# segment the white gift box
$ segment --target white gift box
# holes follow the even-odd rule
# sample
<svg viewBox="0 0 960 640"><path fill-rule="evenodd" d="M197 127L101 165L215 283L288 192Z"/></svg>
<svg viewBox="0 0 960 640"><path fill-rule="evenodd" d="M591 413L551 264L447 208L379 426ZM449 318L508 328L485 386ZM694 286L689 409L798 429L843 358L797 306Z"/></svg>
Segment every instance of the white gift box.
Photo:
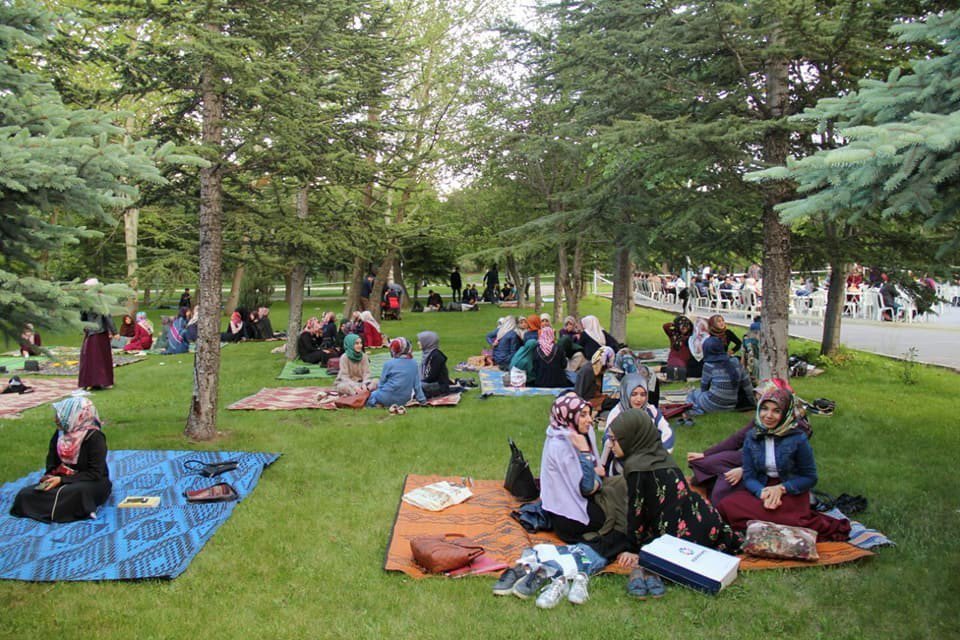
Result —
<svg viewBox="0 0 960 640"><path fill-rule="evenodd" d="M738 572L739 558L669 535L664 535L641 548L640 554L640 563L646 568L670 580L689 587L712 594L716 594L735 580Z"/></svg>

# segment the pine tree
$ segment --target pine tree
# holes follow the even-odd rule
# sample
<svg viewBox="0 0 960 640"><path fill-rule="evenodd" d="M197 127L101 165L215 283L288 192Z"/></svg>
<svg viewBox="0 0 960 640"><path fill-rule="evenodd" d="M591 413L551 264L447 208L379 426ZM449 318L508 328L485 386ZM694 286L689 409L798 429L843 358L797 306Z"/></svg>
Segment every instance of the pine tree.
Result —
<svg viewBox="0 0 960 640"><path fill-rule="evenodd" d="M80 326L78 309L95 302L102 308L124 292L112 287L90 292L74 285L60 285L41 278L38 260L42 253L59 250L94 234L83 225L110 222L114 212L136 201L140 182L164 182L155 162L165 158L173 159L170 146L160 148L151 140L130 141L121 124L124 114L68 109L52 84L39 74L29 71L27 61L51 36L56 18L30 1L0 4L0 333L8 337L19 335L22 324L29 321L39 328L62 329L64 325ZM81 224L57 222L59 212L70 212L70 220L80 220Z"/></svg>

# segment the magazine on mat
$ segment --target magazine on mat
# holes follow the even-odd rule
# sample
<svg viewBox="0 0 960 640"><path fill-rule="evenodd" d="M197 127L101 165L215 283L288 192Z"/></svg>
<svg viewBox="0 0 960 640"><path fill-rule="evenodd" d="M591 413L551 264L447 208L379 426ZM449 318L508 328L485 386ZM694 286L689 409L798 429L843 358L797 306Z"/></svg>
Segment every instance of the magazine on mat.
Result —
<svg viewBox="0 0 960 640"><path fill-rule="evenodd" d="M465 501L473 495L467 486L441 481L415 489L403 495L402 500L414 506L431 511L439 511Z"/></svg>

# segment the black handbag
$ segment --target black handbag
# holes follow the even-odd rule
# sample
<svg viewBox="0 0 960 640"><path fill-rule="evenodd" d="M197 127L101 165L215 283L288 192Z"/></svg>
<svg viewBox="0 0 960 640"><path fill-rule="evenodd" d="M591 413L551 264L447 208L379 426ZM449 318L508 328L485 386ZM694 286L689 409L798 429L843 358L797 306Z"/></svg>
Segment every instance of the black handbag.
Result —
<svg viewBox="0 0 960 640"><path fill-rule="evenodd" d="M521 452L512 439L508 439L511 450L511 454L505 476L504 487L515 497L525 502L534 500L539 497L539 490L529 465Z"/></svg>
<svg viewBox="0 0 960 640"><path fill-rule="evenodd" d="M665 374L668 381L687 381L687 374L686 367L672 366L673 365L664 367Z"/></svg>
<svg viewBox="0 0 960 640"><path fill-rule="evenodd" d="M205 463L199 460L188 460L184 462L184 467L188 470L195 471L200 475L204 477L210 478L218 476L223 473L237 469L239 465L238 461L228 461L209 463Z"/></svg>

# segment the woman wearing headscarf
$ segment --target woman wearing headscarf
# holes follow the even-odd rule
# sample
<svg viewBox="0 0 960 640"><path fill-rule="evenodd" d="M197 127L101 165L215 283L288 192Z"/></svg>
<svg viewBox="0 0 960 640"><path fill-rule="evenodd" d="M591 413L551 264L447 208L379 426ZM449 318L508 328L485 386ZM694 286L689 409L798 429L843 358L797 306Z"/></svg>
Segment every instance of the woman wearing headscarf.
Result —
<svg viewBox="0 0 960 640"><path fill-rule="evenodd" d="M79 366L78 387L82 388L99 389L113 386L114 382L113 364L110 339L116 332L113 322L109 314L102 314L91 310L81 312L81 320L85 323L84 334L79 360Z"/></svg>
<svg viewBox="0 0 960 640"><path fill-rule="evenodd" d="M361 312L359 319L362 325L360 329L365 346L369 348L375 348L382 347L384 343L384 338L381 332L381 327L369 310Z"/></svg>
<svg viewBox="0 0 960 640"><path fill-rule="evenodd" d="M145 312L137 312L136 317L135 332L133 338L122 348L126 351L142 351L149 350L153 345L152 325L148 320Z"/></svg>
<svg viewBox="0 0 960 640"><path fill-rule="evenodd" d="M311 364L326 363L329 355L321 349L320 342L320 337L322 330L319 320L315 317L310 317L300 334L297 343L297 354L299 359L304 362Z"/></svg>
<svg viewBox="0 0 960 640"><path fill-rule="evenodd" d="M371 407L379 405L389 407L393 405L405 406L412 398L423 405L427 400L422 387L419 368L412 355L412 345L406 338L400 337L392 340L389 345L391 358L384 364L378 387L371 395L366 404Z"/></svg>
<svg viewBox="0 0 960 640"><path fill-rule="evenodd" d="M534 382L533 386L548 388L569 388L573 382L566 369L567 359L555 341L555 335L552 326L541 326L536 348L533 357Z"/></svg>
<svg viewBox="0 0 960 640"><path fill-rule="evenodd" d="M722 315L716 314L708 318L708 331L710 335L719 338L725 349L729 353L735 353L741 348L742 342L733 331L729 329Z"/></svg>
<svg viewBox="0 0 960 640"><path fill-rule="evenodd" d="M587 359L591 359L596 351L602 346L606 346L612 349L615 354L622 346L613 337L603 329L598 319L595 316L589 315L582 318L581 323L583 330L579 337L579 344L583 349L584 355Z"/></svg>
<svg viewBox="0 0 960 640"><path fill-rule="evenodd" d="M703 342L703 369L701 377L701 388L692 390L688 396L687 402L694 404L689 413L696 415L719 411L729 411L752 402L754 397L754 391L749 377L744 370L739 360L727 354L719 339L712 336Z"/></svg>
<svg viewBox="0 0 960 640"><path fill-rule="evenodd" d="M432 331L422 331L417 336L422 356L420 366L420 373L421 385L425 396L429 398L462 392L463 387L451 383L447 366L447 357L439 348L439 335Z"/></svg>
<svg viewBox="0 0 960 640"><path fill-rule="evenodd" d="M596 405L596 400L602 393L604 373L614 364L615 354L612 348L604 346L597 349L594 353L591 361L583 364L578 371L574 387L575 392L583 399ZM612 407L613 401L610 401L610 406L604 407L608 409Z"/></svg>
<svg viewBox="0 0 960 640"><path fill-rule="evenodd" d="M199 305L195 308L191 309L188 306L186 314L188 319L186 328L182 337L186 343L196 343L198 338L198 322L200 318L200 309Z"/></svg>
<svg viewBox="0 0 960 640"><path fill-rule="evenodd" d="M709 326L707 320L703 318L698 318L694 323L693 332L688 340L688 345L691 353L691 357L687 366L687 374L688 378L696 378L701 376L704 356L704 343L706 339L710 337L709 330Z"/></svg>
<svg viewBox="0 0 960 640"><path fill-rule="evenodd" d="M742 538L725 523L716 509L689 488L682 472L662 445L661 436L649 415L644 410L630 409L623 412L610 427L608 436L614 454L621 462L628 489L627 517L628 549L616 559L621 566L637 566L639 548L662 535L670 535L728 553L735 553L742 545ZM633 596L663 595L663 584L642 574L631 574L628 590Z"/></svg>
<svg viewBox="0 0 960 640"><path fill-rule="evenodd" d="M262 339L261 337L259 324L260 320L259 313L255 308L248 311L244 309L241 313L243 317L243 339L248 340L258 340Z"/></svg>
<svg viewBox="0 0 960 640"><path fill-rule="evenodd" d="M320 339L322 348L327 349L337 349L337 334L336 315L331 311L327 311L322 315L321 326L321 334Z"/></svg>
<svg viewBox="0 0 960 640"><path fill-rule="evenodd" d="M619 464L612 455L612 450L609 442L606 437L610 430L610 426L626 411L630 409L641 409L649 415L661 436L662 445L668 453L672 453L675 443L675 435L668 421L656 406L649 402L649 378L640 374L627 374L620 383L620 397L617 405L611 409L607 417L604 435L604 446L601 455L601 462L607 471L607 475L619 475L621 471Z"/></svg>
<svg viewBox="0 0 960 640"><path fill-rule="evenodd" d="M534 359L535 353L538 347L538 341L535 339L529 339L520 347L511 359L510 364L510 375L512 384L519 384L513 381L515 374L522 373L525 386L533 386L535 374L534 369Z"/></svg>
<svg viewBox="0 0 960 640"><path fill-rule="evenodd" d="M40 334L35 331L33 323L25 323L19 339L20 351L21 356L26 357L35 356L41 353L42 340Z"/></svg>
<svg viewBox="0 0 960 640"><path fill-rule="evenodd" d="M786 525L806 527L818 531L818 541L846 541L851 529L849 520L832 518L812 509L809 492L817 483L817 471L814 456L806 434L800 426L794 409L795 397L789 390L774 386L761 395L752 427L745 436L742 452L743 476L740 487L732 492L716 506L735 530L745 529L749 520L761 520Z"/></svg>
<svg viewBox="0 0 960 640"><path fill-rule="evenodd" d="M742 478L742 449L747 433L756 428L755 416L743 427L725 439L702 452L688 452L687 457L688 463L693 473L693 483L706 489L712 503L717 506L725 497L731 493ZM763 382L758 393L762 396L771 389L779 387L793 393L789 383L781 379L771 379ZM801 408L795 404L795 416L797 428L804 432L809 438L813 434Z"/></svg>
<svg viewBox="0 0 960 640"><path fill-rule="evenodd" d="M522 340L524 344L530 340L537 340L538 338L541 327L541 320L539 315L532 314L526 317L526 329L522 336Z"/></svg>
<svg viewBox="0 0 960 640"><path fill-rule="evenodd" d="M240 309L238 307L232 314L228 324L227 330L221 334L221 342L239 342L243 340L244 336L244 319Z"/></svg>
<svg viewBox="0 0 960 640"><path fill-rule="evenodd" d="M190 309L187 307L180 308L177 316L170 321L168 325L167 344L164 354L176 354L187 353L189 350L189 344L186 333L189 322ZM235 311L234 315L239 323L239 326L242 330L242 320L239 319L239 315Z"/></svg>
<svg viewBox="0 0 960 640"><path fill-rule="evenodd" d="M668 355L667 366L678 367L685 369L689 368L690 362L693 358L690 349L689 340L693 333L694 327L690 319L684 315L679 315L670 323L663 324L663 330L670 341L670 346Z"/></svg>
<svg viewBox="0 0 960 640"><path fill-rule="evenodd" d="M486 340L493 348L493 358L495 363L503 371L509 370L510 362L516 352L522 345L517 329L516 319L512 316L504 316L498 320L498 327L486 335Z"/></svg>
<svg viewBox="0 0 960 640"><path fill-rule="evenodd" d="M258 321L259 337L261 339L268 340L273 338L274 334L271 322L269 318L269 307L259 307L257 311L259 322Z"/></svg>
<svg viewBox="0 0 960 640"><path fill-rule="evenodd" d="M363 350L362 338L356 334L350 333L344 337L344 352L340 359L340 367L334 385L337 392L343 395L355 395L367 390L377 389L377 380L371 379L369 358Z"/></svg>
<svg viewBox="0 0 960 640"><path fill-rule="evenodd" d="M112 336L111 345L112 349L123 349L130 340L134 338L136 325L133 317L129 314L124 314L122 318L117 336Z"/></svg>
<svg viewBox="0 0 960 640"><path fill-rule="evenodd" d="M44 522L70 522L95 517L97 509L109 498L112 488L107 465L107 444L95 406L87 397L72 396L53 404L56 417L57 429L50 440L44 474L37 485L26 487L17 494L10 512L14 516L27 517Z"/></svg>
<svg viewBox="0 0 960 640"><path fill-rule="evenodd" d="M585 533L600 531L606 519L602 508L592 499L602 486L602 471L599 467L597 449L592 427L592 410L589 404L571 391L558 396L552 407L540 464L541 499L543 510L550 515L554 531L565 543L581 542Z"/></svg>

